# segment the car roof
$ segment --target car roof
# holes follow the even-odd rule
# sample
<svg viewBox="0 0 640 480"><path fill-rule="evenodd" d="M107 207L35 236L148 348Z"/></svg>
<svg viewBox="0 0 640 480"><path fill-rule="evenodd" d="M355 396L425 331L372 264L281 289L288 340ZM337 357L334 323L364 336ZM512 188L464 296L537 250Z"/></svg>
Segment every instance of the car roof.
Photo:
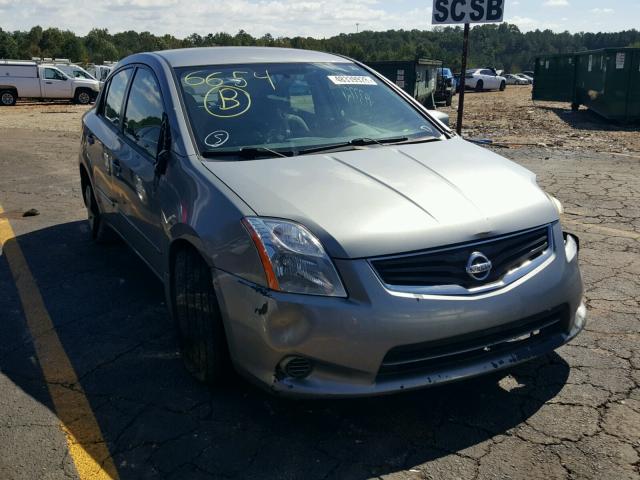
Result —
<svg viewBox="0 0 640 480"><path fill-rule="evenodd" d="M310 50L268 47L202 47L159 51L153 53L163 58L173 67L179 67L205 65L260 63L306 63L310 62L321 63L351 62L349 60L336 55Z"/></svg>

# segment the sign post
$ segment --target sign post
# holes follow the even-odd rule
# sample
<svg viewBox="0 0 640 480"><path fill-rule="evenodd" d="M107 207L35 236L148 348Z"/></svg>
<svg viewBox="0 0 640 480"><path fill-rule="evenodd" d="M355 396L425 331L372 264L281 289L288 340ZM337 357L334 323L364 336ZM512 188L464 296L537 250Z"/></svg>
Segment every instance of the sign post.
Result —
<svg viewBox="0 0 640 480"><path fill-rule="evenodd" d="M505 0L433 0L433 7L432 24L438 25L449 24L464 24L464 35L463 44L462 65L460 77L460 91L456 129L457 133L461 136L464 108L464 100L466 83L465 79L466 75L468 52L470 23L499 23L503 21Z"/></svg>
<svg viewBox="0 0 640 480"><path fill-rule="evenodd" d="M470 23L465 23L464 30L462 62L460 80L460 89L458 103L458 107L456 129L457 134L461 136L463 120L464 105L466 84L466 76L468 52L468 44L470 27Z"/></svg>

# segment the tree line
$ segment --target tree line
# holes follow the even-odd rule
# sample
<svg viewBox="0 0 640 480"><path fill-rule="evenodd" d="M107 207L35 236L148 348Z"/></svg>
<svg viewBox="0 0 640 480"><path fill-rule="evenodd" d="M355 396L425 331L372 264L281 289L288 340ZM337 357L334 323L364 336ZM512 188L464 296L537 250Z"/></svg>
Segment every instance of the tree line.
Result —
<svg viewBox="0 0 640 480"><path fill-rule="evenodd" d="M460 69L460 54L462 42L462 29L458 27L437 27L430 31L414 30L391 30L383 32L365 31L319 39L310 37L274 37L270 34L254 37L243 30L234 35L222 32L203 35L193 34L181 39L171 35L158 36L148 32L127 31L112 34L106 29L93 29L85 36L78 36L70 31L36 26L27 31L0 31L0 59L30 59L34 57L46 57L67 58L78 63L100 63L111 60L115 61L136 52L189 47L222 46L276 46L319 50L346 55L361 61L406 60L418 58L428 58L440 60L456 71ZM520 31L516 24L478 25L471 30L469 66L491 66L509 71L531 70L536 55L572 52L611 47L640 46L640 31L635 29L612 33L555 33L550 30Z"/></svg>

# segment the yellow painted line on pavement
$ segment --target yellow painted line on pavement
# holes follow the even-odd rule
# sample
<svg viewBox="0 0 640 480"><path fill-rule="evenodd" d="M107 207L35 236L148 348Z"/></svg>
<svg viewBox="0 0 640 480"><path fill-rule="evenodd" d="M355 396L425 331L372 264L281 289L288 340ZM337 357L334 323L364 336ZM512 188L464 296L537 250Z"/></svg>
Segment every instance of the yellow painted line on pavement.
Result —
<svg viewBox="0 0 640 480"><path fill-rule="evenodd" d="M8 220L0 215L0 252L6 256L12 275L16 285L38 359L63 431L66 437L69 452L81 480L117 480L119 476L89 402L80 385L75 371L56 332L39 290ZM0 205L0 214L4 211Z"/></svg>

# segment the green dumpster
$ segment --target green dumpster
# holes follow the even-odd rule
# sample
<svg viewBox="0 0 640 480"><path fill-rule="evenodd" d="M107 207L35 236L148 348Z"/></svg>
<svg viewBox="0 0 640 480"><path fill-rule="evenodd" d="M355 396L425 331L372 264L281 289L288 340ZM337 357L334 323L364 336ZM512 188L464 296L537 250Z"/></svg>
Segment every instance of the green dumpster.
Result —
<svg viewBox="0 0 640 480"><path fill-rule="evenodd" d="M640 121L640 48L610 48L600 50L581 52L573 54L538 57L536 61L535 77L533 95L534 100L564 101L571 102L573 108L577 109L582 104L608 120L623 122Z"/></svg>
<svg viewBox="0 0 640 480"><path fill-rule="evenodd" d="M561 54L537 58L535 66L534 76L533 96L534 100L573 102L575 90L575 63L576 59L574 54Z"/></svg>
<svg viewBox="0 0 640 480"><path fill-rule="evenodd" d="M412 61L389 61L367 62L367 65L381 74L411 95L423 104L428 108L435 109L435 104L433 96L435 92L437 83L437 71L442 65L441 61L425 59L419 59Z"/></svg>

